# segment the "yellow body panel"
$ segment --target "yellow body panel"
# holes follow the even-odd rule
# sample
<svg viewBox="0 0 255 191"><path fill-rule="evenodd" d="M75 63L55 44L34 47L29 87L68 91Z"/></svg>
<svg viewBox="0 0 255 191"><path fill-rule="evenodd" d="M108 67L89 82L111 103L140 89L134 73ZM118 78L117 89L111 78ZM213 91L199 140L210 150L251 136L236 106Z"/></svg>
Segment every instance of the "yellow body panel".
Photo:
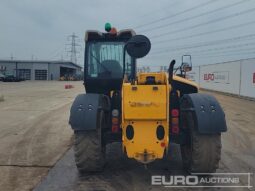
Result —
<svg viewBox="0 0 255 191"><path fill-rule="evenodd" d="M122 89L122 128L123 132L122 137L123 148L126 152L129 158L134 158L139 161L143 163L147 163L152 161L158 158L163 158L164 152L168 150L169 136L169 96L170 88L167 77L166 73L143 73L138 76L138 82L134 86L129 83L124 83ZM145 85L146 76L155 76L156 81L160 78L160 84L152 85ZM156 133L157 128L159 125L163 126L165 133L164 138L161 140L158 139ZM130 141L127 137L126 133L126 129L128 125L132 125L134 130L134 136Z"/></svg>
<svg viewBox="0 0 255 191"><path fill-rule="evenodd" d="M174 80L190 85L196 87L198 90L199 88L198 84L187 79L174 75L173 77L173 81Z"/></svg>
<svg viewBox="0 0 255 191"><path fill-rule="evenodd" d="M125 147L127 154L128 158L134 158L137 160L141 162L146 163L150 162L158 158L163 158L164 152L168 145L169 140L168 139L168 124L166 120L164 121L158 121L145 120L141 121L127 121L123 126L123 143ZM158 140L156 134L156 129L158 125L162 125L164 127L165 131L165 136L163 140ZM131 141L126 138L126 126L128 125L131 124L134 128L134 137ZM163 142L164 146L161 145Z"/></svg>
<svg viewBox="0 0 255 191"><path fill-rule="evenodd" d="M139 119L148 120L157 119L166 120L167 116L167 98L166 85L138 85L124 84L123 87L123 103L124 119L126 120L133 119ZM153 88L155 88L158 90L153 90Z"/></svg>

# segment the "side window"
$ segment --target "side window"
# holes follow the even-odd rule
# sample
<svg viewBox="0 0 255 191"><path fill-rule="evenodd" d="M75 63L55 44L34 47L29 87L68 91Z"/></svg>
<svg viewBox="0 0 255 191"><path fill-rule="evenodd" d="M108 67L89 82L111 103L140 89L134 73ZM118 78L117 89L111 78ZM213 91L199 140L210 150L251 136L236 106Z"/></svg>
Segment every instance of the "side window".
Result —
<svg viewBox="0 0 255 191"><path fill-rule="evenodd" d="M88 63L91 63L88 66L88 73L90 76L91 77L97 77L98 75L98 68L96 59L95 54L96 56L95 46L93 45L91 45L89 49L89 56L88 54L89 60L88 58Z"/></svg>
<svg viewBox="0 0 255 191"><path fill-rule="evenodd" d="M131 66L132 62L131 64L131 58L127 52L126 51L125 60L125 74L130 75L131 73Z"/></svg>

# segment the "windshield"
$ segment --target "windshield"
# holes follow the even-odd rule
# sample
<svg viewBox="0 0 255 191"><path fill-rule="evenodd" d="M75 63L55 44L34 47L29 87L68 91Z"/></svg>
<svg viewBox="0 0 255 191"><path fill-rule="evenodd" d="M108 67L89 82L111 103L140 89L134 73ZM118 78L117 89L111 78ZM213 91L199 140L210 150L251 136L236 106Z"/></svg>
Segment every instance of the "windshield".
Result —
<svg viewBox="0 0 255 191"><path fill-rule="evenodd" d="M87 45L88 51L87 55L88 73L88 77L95 78L122 78L123 76L123 52L125 43L123 42L89 42ZM126 52L126 68L125 73L130 74L131 66L131 58Z"/></svg>

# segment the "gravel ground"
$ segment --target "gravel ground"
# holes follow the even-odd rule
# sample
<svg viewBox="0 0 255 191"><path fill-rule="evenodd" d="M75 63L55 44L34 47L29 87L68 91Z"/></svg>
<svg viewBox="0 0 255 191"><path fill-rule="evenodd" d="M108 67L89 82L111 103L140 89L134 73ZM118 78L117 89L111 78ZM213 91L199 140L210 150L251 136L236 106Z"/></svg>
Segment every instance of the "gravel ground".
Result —
<svg viewBox="0 0 255 191"><path fill-rule="evenodd" d="M72 131L68 125L68 119L70 106L75 96L84 90L81 82L60 82L54 81L50 82L36 81L34 82L28 81L17 83L6 83L0 82L0 94L4 95L5 100L0 103L0 180L0 190L30 190L34 188L55 164L71 146ZM64 89L64 84L74 84L74 89Z"/></svg>
<svg viewBox="0 0 255 191"><path fill-rule="evenodd" d="M74 162L72 147L72 131L68 125L69 110L72 102L75 96L84 90L81 82L22 82L20 83L0 83L0 95L3 94L5 99L0 105L0 190L32 190L34 187L36 191L47 190L123 190L170 190L170 188L166 188L159 186L151 186L151 175L187 175L182 169L182 167L179 145L171 145L170 151L167 159L150 164L146 167L133 160L122 159L108 155L108 163L104 172L97 174L92 174L80 176L77 172ZM255 102L210 92L205 93L214 94L225 110L228 128L228 132L222 135L222 143L223 145L219 173L255 173ZM108 151L119 151L120 149L118 144L108 145ZM199 188L198 190L232 190L228 188ZM75 88L68 90L64 89L64 84L72 84ZM250 190L254 190L255 175L251 175L251 184L253 186ZM196 190L187 188L171 188L171 190ZM238 188L234 190L249 190L247 188ZM243 178L243 182L247 181Z"/></svg>

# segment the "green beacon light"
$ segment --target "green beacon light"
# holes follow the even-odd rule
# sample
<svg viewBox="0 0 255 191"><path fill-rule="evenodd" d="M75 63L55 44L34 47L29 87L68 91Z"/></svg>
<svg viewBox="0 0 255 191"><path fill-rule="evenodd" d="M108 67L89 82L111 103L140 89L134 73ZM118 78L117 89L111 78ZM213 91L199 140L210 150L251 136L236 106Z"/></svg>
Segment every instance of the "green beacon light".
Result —
<svg viewBox="0 0 255 191"><path fill-rule="evenodd" d="M111 30L111 24L110 23L106 23L105 26L105 30L106 32L110 32Z"/></svg>

